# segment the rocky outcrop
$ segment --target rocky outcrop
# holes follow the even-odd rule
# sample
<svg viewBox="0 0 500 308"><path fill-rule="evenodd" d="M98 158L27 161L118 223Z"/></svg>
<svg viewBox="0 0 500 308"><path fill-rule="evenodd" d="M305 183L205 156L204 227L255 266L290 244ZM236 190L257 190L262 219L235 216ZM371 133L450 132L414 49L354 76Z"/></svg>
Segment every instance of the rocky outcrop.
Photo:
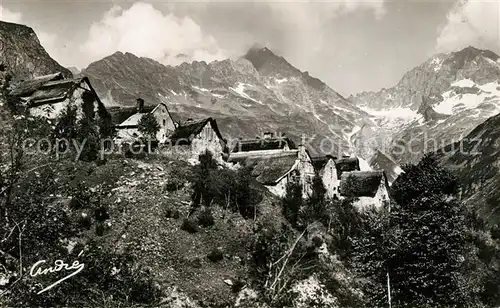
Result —
<svg viewBox="0 0 500 308"><path fill-rule="evenodd" d="M459 51L437 55L405 74L396 86L376 92L364 92L350 98L354 103L373 115L373 120L378 126L378 136L383 136L385 141L374 145L388 153L400 164L418 162L424 153L428 152L458 141L470 132L478 125L490 117L500 112L500 89L499 85L500 71L500 57L491 51L469 47Z"/></svg>
<svg viewBox="0 0 500 308"><path fill-rule="evenodd" d="M443 119L445 119L447 116L443 114L437 113L432 107L433 104L431 99L427 97L423 96L422 101L418 110L417 113L423 116L424 121L427 122L437 121Z"/></svg>
<svg viewBox="0 0 500 308"><path fill-rule="evenodd" d="M72 77L72 73L67 69L58 64L45 50L41 45L36 34L32 28L22 25L0 21L0 63L13 75L13 82L15 82L53 73L60 72L66 77Z"/></svg>
<svg viewBox="0 0 500 308"><path fill-rule="evenodd" d="M477 210L480 215L492 225L500 224L500 117L499 113L478 126L464 138L458 142L448 146L443 149L436 154L441 164L454 172L460 184L461 191L460 197Z"/></svg>

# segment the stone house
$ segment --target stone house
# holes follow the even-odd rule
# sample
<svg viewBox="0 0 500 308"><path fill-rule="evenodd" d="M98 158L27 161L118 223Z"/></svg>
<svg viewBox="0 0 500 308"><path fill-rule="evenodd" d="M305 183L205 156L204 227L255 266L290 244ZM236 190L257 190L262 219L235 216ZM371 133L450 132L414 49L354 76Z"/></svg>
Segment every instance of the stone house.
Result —
<svg viewBox="0 0 500 308"><path fill-rule="evenodd" d="M329 155L322 157L317 157L313 158L313 164L315 168L316 173L321 177L324 186L326 190L326 194L328 198L339 198L339 194L338 189L340 185L340 181L337 175L337 168L335 162L335 157Z"/></svg>
<svg viewBox="0 0 500 308"><path fill-rule="evenodd" d="M33 79L24 81L19 84L10 91L9 95L16 97L24 107L28 110L31 115L44 117L48 119L56 119L69 108L74 107L76 110L77 119L81 118L84 114L93 119L97 117L104 118L109 121L111 126L111 118L104 105L99 98L87 77L67 79L63 77L62 72L49 75L41 76Z"/></svg>
<svg viewBox="0 0 500 308"><path fill-rule="evenodd" d="M286 143L280 142L270 136L263 139L246 140L241 143L238 150L230 153L228 162L250 168L252 176L272 193L280 197L284 197L286 193L286 186L291 181L296 181L301 185L303 197L308 197L312 191L312 180L315 174L315 170L310 156L304 145L299 145L297 148L289 139Z"/></svg>
<svg viewBox="0 0 500 308"><path fill-rule="evenodd" d="M389 205L389 195L388 188L389 186L387 177L384 171L353 171L342 173L340 183L340 193L343 198L354 198L356 200L354 205L361 208L365 207L374 206L378 208L384 207Z"/></svg>
<svg viewBox="0 0 500 308"><path fill-rule="evenodd" d="M336 159L334 156L326 155L328 156L316 157L312 159L314 167L316 172L322 179L324 186L326 190L326 194L328 198L340 198L340 193L339 191L341 176L343 172L358 171L360 170L359 159L355 157L344 157L340 159Z"/></svg>
<svg viewBox="0 0 500 308"><path fill-rule="evenodd" d="M117 134L115 141L118 145L124 142L132 142L143 135L138 130L138 124L142 117L147 114L152 114L155 118L160 127L159 131L156 134L156 140L161 143L163 143L167 141L169 135L173 133L178 124L174 120L165 104L161 103L155 106L144 106L144 100L137 98L136 113L130 116L123 122L115 126Z"/></svg>
<svg viewBox="0 0 500 308"><path fill-rule="evenodd" d="M170 151L188 152L188 160L194 161L198 161L198 156L207 150L211 152L216 160L221 163L224 161L224 154L226 152L226 143L219 130L216 120L212 118L208 118L196 121L191 120L176 127L172 134L168 137L166 142Z"/></svg>

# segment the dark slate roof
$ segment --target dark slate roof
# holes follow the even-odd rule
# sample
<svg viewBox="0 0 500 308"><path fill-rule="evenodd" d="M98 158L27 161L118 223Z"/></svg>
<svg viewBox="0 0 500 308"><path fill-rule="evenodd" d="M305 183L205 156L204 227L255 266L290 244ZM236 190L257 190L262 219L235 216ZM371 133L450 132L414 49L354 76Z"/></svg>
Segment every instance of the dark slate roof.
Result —
<svg viewBox="0 0 500 308"><path fill-rule="evenodd" d="M66 80L52 81L45 84L37 90L28 98L28 102L29 106L35 106L42 105L48 103L53 103L65 100L72 90L79 85L82 79L68 79Z"/></svg>
<svg viewBox="0 0 500 308"><path fill-rule="evenodd" d="M359 161L360 160L356 157L351 157L347 158L344 158L335 160L336 170L337 168L337 175L340 179L343 172L358 171L360 170Z"/></svg>
<svg viewBox="0 0 500 308"><path fill-rule="evenodd" d="M58 72L58 73L47 75L37 77L30 80L27 80L20 83L13 89L10 91L9 95L20 97L27 97L31 95L36 91L49 82L63 79L62 73Z"/></svg>
<svg viewBox="0 0 500 308"><path fill-rule="evenodd" d="M329 159L331 159L335 160L335 157L329 155L325 156L311 157L311 160L315 170L317 172L321 171L325 166L327 163Z"/></svg>
<svg viewBox="0 0 500 308"><path fill-rule="evenodd" d="M263 138L257 139L241 140L237 141L231 152L234 153L238 152L251 151L268 150L283 149L287 144L290 149L296 149L297 147L293 141L287 137L283 136L284 137L279 137Z"/></svg>
<svg viewBox="0 0 500 308"><path fill-rule="evenodd" d="M374 197L377 191L382 180L384 180L387 186L387 180L383 171L354 171L350 172L344 172L341 177L340 186L339 191L342 196L349 197Z"/></svg>
<svg viewBox="0 0 500 308"><path fill-rule="evenodd" d="M137 107L135 106L133 107L129 106L125 107L121 106L120 107L114 106L109 106L108 110L112 116L112 122L117 126L121 125L122 123L132 116L137 113ZM145 105L143 108L143 113L148 113L154 110L157 106L158 105ZM174 120L173 117L172 120ZM176 123L176 121L173 122Z"/></svg>
<svg viewBox="0 0 500 308"><path fill-rule="evenodd" d="M288 174L292 169L298 157L298 151L287 151L282 153L270 155L266 155L255 157L246 157L241 164L252 169L251 174L257 181L264 185L274 185L278 183L280 179Z"/></svg>
<svg viewBox="0 0 500 308"><path fill-rule="evenodd" d="M155 106L144 106L142 110L144 112L140 113L131 113L124 121L119 124L114 126L118 129L123 128L137 128L140 120L143 116L149 113L153 113L155 110L161 106L164 106L169 116L173 122L174 123L176 123L174 119L172 117L166 105L167 104L161 103ZM136 112L137 108L132 109Z"/></svg>
<svg viewBox="0 0 500 308"><path fill-rule="evenodd" d="M206 126L209 122L220 140L224 142L224 140L219 130L215 119L211 118L208 118L201 120L190 123L186 123L178 126L169 138L171 143L174 145L190 144L193 138L200 133L205 126Z"/></svg>
<svg viewBox="0 0 500 308"><path fill-rule="evenodd" d="M62 79L61 73L43 76L30 80L22 82L19 86L12 90L10 94L18 97L25 101L28 107L34 107L47 104L51 104L63 101L83 82L87 83L90 89L99 102L100 102L87 77L72 79Z"/></svg>

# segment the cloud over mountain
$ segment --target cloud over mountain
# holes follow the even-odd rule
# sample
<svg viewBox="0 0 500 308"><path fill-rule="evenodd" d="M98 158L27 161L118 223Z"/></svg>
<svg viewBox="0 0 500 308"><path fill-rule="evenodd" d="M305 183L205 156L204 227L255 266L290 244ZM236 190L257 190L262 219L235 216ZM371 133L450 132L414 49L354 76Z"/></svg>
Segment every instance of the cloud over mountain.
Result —
<svg viewBox="0 0 500 308"><path fill-rule="evenodd" d="M182 60L191 59L210 61L225 58L225 54L218 45L215 39L204 32L198 24L189 17L180 18L171 14L165 14L158 10L150 4L139 2L126 9L116 5L106 12L101 20L92 24L87 41L81 47L82 51L92 60L97 60L117 51L130 52L140 56L149 57L166 64L176 65L182 62L177 55L183 54Z"/></svg>
<svg viewBox="0 0 500 308"><path fill-rule="evenodd" d="M500 3L496 1L468 0L459 0L449 13L447 17L447 22L441 31L437 41L436 49L440 52L448 52L460 49L470 45L480 48L489 49L496 52L500 52Z"/></svg>

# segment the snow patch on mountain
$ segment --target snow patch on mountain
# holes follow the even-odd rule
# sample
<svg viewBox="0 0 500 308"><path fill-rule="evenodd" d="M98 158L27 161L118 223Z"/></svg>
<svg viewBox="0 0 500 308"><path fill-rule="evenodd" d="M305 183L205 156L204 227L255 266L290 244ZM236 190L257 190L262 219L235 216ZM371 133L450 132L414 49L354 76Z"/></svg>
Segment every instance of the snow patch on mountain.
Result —
<svg viewBox="0 0 500 308"><path fill-rule="evenodd" d="M401 107L389 109L381 110L376 110L369 108L365 106L360 108L372 116L374 121L379 127L388 128L392 128L399 127L403 125L411 122L420 118L421 117L416 111L409 108L405 108Z"/></svg>
<svg viewBox="0 0 500 308"><path fill-rule="evenodd" d="M453 85L457 87L475 88L479 89L478 93L458 93L452 89L442 94L444 100L434 107L434 110L439 113L450 115L458 113L467 110L477 108L484 103L494 103L492 113L497 113L500 109L498 102L500 99L500 89L498 81L488 83L483 85L479 85L467 79L456 81Z"/></svg>
<svg viewBox="0 0 500 308"><path fill-rule="evenodd" d="M362 107L361 109L366 112L370 114L378 117L382 117L390 119L395 119L404 118L410 120L412 120L419 116L418 115L417 112L409 108L405 108L401 107L384 110L374 110L367 107Z"/></svg>
<svg viewBox="0 0 500 308"><path fill-rule="evenodd" d="M341 107L335 105L331 105L332 108L341 112L349 113L353 114L356 113L352 110L351 110ZM320 101L323 101L321 102L326 104L327 103L322 100Z"/></svg>
<svg viewBox="0 0 500 308"><path fill-rule="evenodd" d="M451 84L452 87L472 87L476 84L470 79L463 79L458 81L457 81Z"/></svg>
<svg viewBox="0 0 500 308"><path fill-rule="evenodd" d="M361 129L362 128L358 126L354 126L351 132L345 132L345 129L343 130L345 139L347 140L350 148L350 150L354 152L356 150L356 146L354 143L355 137L353 138Z"/></svg>
<svg viewBox="0 0 500 308"><path fill-rule="evenodd" d="M441 59L438 57L434 58L433 59L431 62L431 65L434 65L434 72L438 72L441 68L443 63L443 59Z"/></svg>
<svg viewBox="0 0 500 308"><path fill-rule="evenodd" d="M200 91L205 92L210 92L210 90L208 90L208 89L195 86L192 86L192 88L193 88Z"/></svg>
<svg viewBox="0 0 500 308"><path fill-rule="evenodd" d="M164 95L160 94L162 93L157 93L159 99L161 103L163 103L167 105L167 106L172 105L179 105L179 103L175 101L173 101L168 97Z"/></svg>
<svg viewBox="0 0 500 308"><path fill-rule="evenodd" d="M488 62L494 65L500 66L500 57L497 61L493 61L492 59L485 57L484 59Z"/></svg>
<svg viewBox="0 0 500 308"><path fill-rule="evenodd" d="M277 79L276 77L275 82L279 84L280 84L287 81L289 80L287 78Z"/></svg>
<svg viewBox="0 0 500 308"><path fill-rule="evenodd" d="M246 87L253 87L249 84L243 83L242 82L238 82L236 88L230 87L228 88L233 91L242 97L248 99L257 103L263 105L263 103L251 97L244 92Z"/></svg>

